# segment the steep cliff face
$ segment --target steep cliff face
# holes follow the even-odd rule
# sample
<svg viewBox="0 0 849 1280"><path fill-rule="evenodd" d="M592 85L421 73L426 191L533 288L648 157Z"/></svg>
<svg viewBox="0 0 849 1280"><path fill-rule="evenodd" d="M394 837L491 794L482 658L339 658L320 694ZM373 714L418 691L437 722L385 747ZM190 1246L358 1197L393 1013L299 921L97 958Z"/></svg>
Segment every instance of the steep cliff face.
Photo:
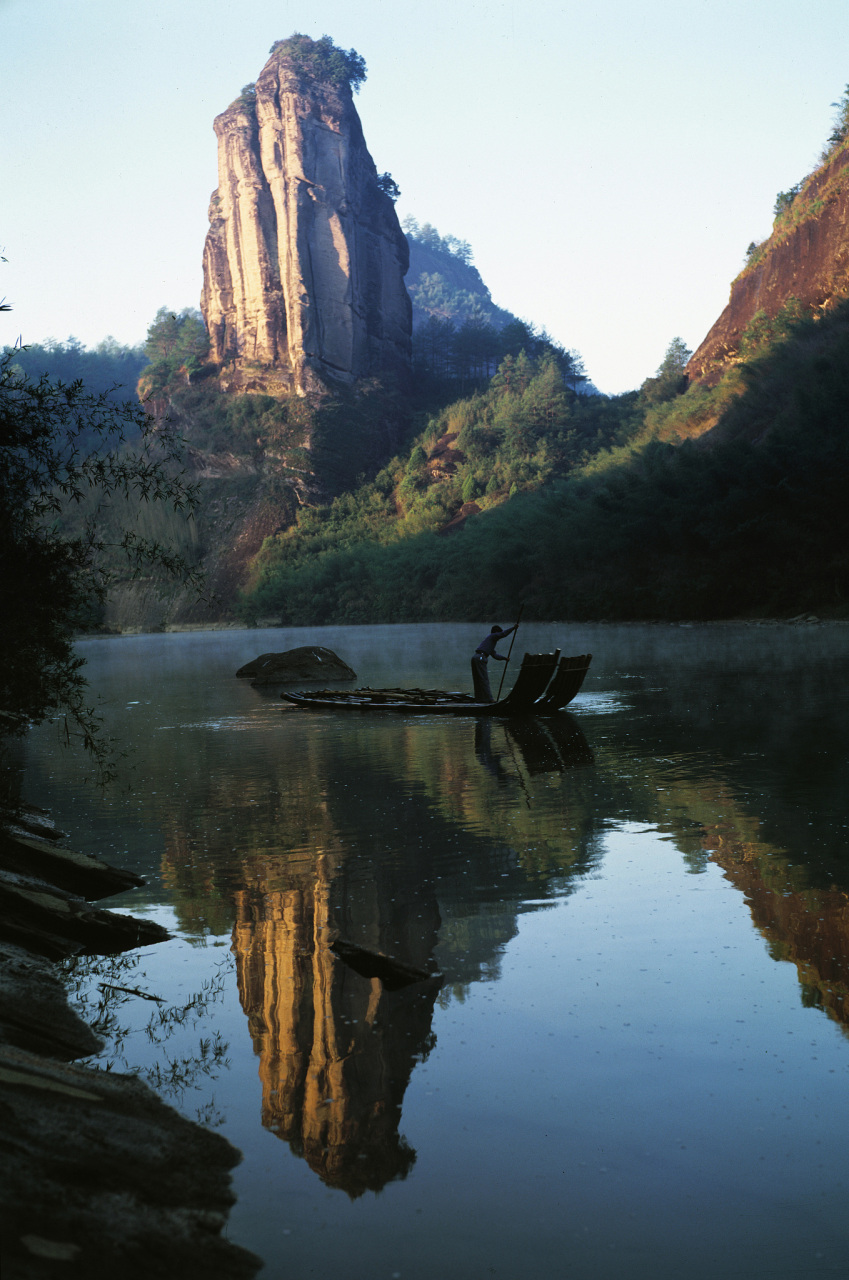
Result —
<svg viewBox="0 0 849 1280"><path fill-rule="evenodd" d="M329 381L347 384L389 370L403 374L409 367L411 351L411 305L404 283L410 255L391 200L380 188L348 84L304 77L286 51L273 52L255 85L214 121L218 144L219 184L210 204L210 228L205 245L201 307L210 334L212 359L222 366L222 383L232 389L307 392Z"/></svg>
<svg viewBox="0 0 849 1280"><path fill-rule="evenodd" d="M804 312L821 312L849 294L849 147L845 146L804 181L796 197L780 217L770 238L755 250L748 265L732 284L729 303L690 360L686 370L691 380L713 382L740 357L741 341L746 329L760 310L771 319L794 297Z"/></svg>

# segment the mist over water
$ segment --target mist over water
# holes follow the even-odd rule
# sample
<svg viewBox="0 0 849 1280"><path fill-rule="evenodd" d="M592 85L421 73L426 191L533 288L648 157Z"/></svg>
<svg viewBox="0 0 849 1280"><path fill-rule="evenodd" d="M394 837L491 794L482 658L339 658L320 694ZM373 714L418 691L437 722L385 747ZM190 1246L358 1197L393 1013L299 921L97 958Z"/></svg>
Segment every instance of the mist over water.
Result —
<svg viewBox="0 0 849 1280"><path fill-rule="evenodd" d="M232 676L251 657L308 643L328 645L357 670L359 684L470 689L469 657L489 625L399 626L168 635L88 641L80 646L110 729L130 752L131 774L102 795L81 783L84 772L45 726L27 742L23 798L50 808L73 846L145 873L148 885L109 904L165 921L175 940L127 959L134 985L161 996L178 1015L151 1025L151 1002L128 998L114 1009L119 1035L102 1058L139 1071L188 1114L217 1125L244 1153L227 1235L263 1255L269 1278L337 1274L347 1279L555 1275L602 1277L842 1275L846 1257L846 1144L849 1073L849 733L841 701L849 669L849 627L522 625L515 651L594 652L588 680L569 713L543 722L302 712ZM442 976L394 992L346 964L327 945L335 935Z"/></svg>

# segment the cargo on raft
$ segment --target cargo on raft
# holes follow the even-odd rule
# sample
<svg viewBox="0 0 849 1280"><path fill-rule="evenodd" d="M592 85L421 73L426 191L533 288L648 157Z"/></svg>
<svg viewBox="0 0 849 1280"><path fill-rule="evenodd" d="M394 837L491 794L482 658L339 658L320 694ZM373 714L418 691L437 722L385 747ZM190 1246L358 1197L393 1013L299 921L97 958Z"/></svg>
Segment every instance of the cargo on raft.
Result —
<svg viewBox="0 0 849 1280"><path fill-rule="evenodd" d="M561 657L558 650L547 654L525 654L514 687L504 698L491 702L479 702L470 694L437 690L390 688L380 689L362 688L351 691L323 690L281 693L283 699L305 709L368 711L382 710L410 713L484 716L547 716L555 714L567 706L579 692L591 661L592 654Z"/></svg>

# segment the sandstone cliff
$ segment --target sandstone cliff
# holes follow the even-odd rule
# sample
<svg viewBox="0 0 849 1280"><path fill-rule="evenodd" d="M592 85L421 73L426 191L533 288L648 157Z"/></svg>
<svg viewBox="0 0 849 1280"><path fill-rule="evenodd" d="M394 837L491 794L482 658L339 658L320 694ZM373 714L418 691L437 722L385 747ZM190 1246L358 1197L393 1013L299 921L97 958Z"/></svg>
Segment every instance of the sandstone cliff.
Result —
<svg viewBox="0 0 849 1280"><path fill-rule="evenodd" d="M285 45L270 56L253 90L248 89L213 123L218 140L219 186L210 204L210 226L204 253L201 307L210 335L212 360L222 367L222 385L233 390L310 391L328 382L347 384L389 370L405 374L411 357L411 304L403 282L410 256L391 198L381 190L348 83L304 75Z"/></svg>
<svg viewBox="0 0 849 1280"><path fill-rule="evenodd" d="M749 263L732 284L729 303L690 360L686 370L691 381L715 382L725 369L739 360L742 337L758 311L772 319L792 298L797 300L802 312L821 312L849 294L849 146L844 146L805 180L796 196L776 221L772 235L752 253Z"/></svg>

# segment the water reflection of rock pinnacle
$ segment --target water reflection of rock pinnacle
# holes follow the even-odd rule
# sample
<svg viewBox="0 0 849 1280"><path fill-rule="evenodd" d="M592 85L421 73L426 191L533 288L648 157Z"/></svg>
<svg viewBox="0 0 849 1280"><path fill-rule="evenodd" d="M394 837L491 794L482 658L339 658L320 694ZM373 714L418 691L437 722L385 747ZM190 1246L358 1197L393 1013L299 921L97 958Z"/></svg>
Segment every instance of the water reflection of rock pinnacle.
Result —
<svg viewBox="0 0 849 1280"><path fill-rule="evenodd" d="M243 890L236 894L237 918L233 933L240 997L248 1020L263 1089L262 1123L285 1140L327 1184L344 1190L352 1197L380 1189L389 1181L405 1177L416 1157L398 1131L403 1097L414 1065L425 1058L433 1043L431 1024L437 985L424 983L390 994L378 978L364 978L333 954L328 945L332 938L330 898L333 886L325 860L319 857L312 883L270 892Z"/></svg>

